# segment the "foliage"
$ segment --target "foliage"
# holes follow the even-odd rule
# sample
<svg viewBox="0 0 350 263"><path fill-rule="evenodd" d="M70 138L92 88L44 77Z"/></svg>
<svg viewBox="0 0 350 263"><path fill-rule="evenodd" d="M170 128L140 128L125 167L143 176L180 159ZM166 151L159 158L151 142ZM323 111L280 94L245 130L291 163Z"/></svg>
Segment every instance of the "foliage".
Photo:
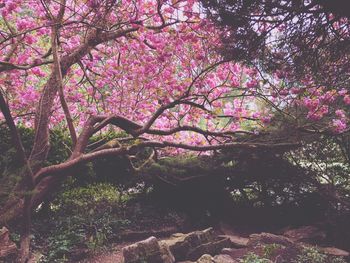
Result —
<svg viewBox="0 0 350 263"><path fill-rule="evenodd" d="M113 185L100 183L84 187L75 188L61 192L51 204L51 210L48 214L35 216L34 225L34 246L39 248L44 247L44 253L43 262L60 262L72 257L72 253L76 250L89 250L90 253L100 249L107 245L107 241L111 239L116 239L121 229L129 224L129 221L121 217L123 207L122 203L128 200L128 196L122 196Z"/></svg>
<svg viewBox="0 0 350 263"><path fill-rule="evenodd" d="M251 252L247 254L244 258L240 259L240 263L269 263L270 261L269 259L263 258Z"/></svg>
<svg viewBox="0 0 350 263"><path fill-rule="evenodd" d="M223 52L225 56L251 63L256 63L265 70L271 70L281 76L287 77L295 84L299 83L301 79L311 77L313 82L317 85L344 87L348 81L348 74L338 75L339 70L345 73L348 66L349 45L344 43L349 39L348 32L343 29L348 28L350 13L342 8L348 2L344 0L328 1L299 1L287 0L282 2L251 0L253 1L231 1L201 0L207 7L211 17L218 25L222 26L222 37L224 44Z"/></svg>
<svg viewBox="0 0 350 263"><path fill-rule="evenodd" d="M324 254L316 247L307 247L305 246L302 251L293 262L294 263L343 263L348 262L342 257L328 256Z"/></svg>
<svg viewBox="0 0 350 263"><path fill-rule="evenodd" d="M47 165L56 164L64 161L68 158L71 145L70 140L65 131L61 129L53 129L50 133L50 138L51 144L49 154L47 160ZM5 174L10 172L16 169L18 160L16 158L16 153L11 141L10 133L5 124L0 127L0 137L1 135L0 147L2 150L0 157L0 170L1 174ZM29 156L34 139L34 129L21 125L16 128L18 128L26 154Z"/></svg>
<svg viewBox="0 0 350 263"><path fill-rule="evenodd" d="M332 257L328 259L328 262L331 263L347 263L347 262L344 258L340 257Z"/></svg>
<svg viewBox="0 0 350 263"><path fill-rule="evenodd" d="M86 185L90 183L102 182L108 182L117 185L123 190L136 184L135 177L133 177L128 160L122 157L106 157L94 161L94 162L79 166L75 171L76 177L72 180L67 180L64 187L74 187ZM1 186L0 203L5 201L14 186L20 179L18 175L21 169L17 165L16 152L12 145L9 130L4 126L0 126L0 135L2 139L0 142L0 147L2 150L0 154L0 178ZM71 141L64 130L60 129L53 129L50 134L50 149L46 165L58 164L68 159L70 153ZM34 138L34 129L19 125L18 127L27 156L29 156ZM93 147L97 147L110 140L123 136L123 133L110 132L92 137L89 144Z"/></svg>
<svg viewBox="0 0 350 263"><path fill-rule="evenodd" d="M268 258L272 258L271 257L276 251L277 250L283 247L281 246L283 245L272 243L274 244L268 244L264 245L263 249L264 257Z"/></svg>
<svg viewBox="0 0 350 263"><path fill-rule="evenodd" d="M69 211L76 211L78 214L85 213L89 214L93 212L99 212L99 208L105 211L112 209L111 206L118 203L118 201L125 201L125 196L121 197L119 192L117 192L116 188L109 184L96 184L90 185L83 187L74 188L69 191L65 191L56 197L56 200L51 203L52 211L66 209L65 213Z"/></svg>
<svg viewBox="0 0 350 263"><path fill-rule="evenodd" d="M297 257L294 262L297 263L322 263L326 262L327 256L323 254L315 247L304 247L301 254L297 256Z"/></svg>
<svg viewBox="0 0 350 263"><path fill-rule="evenodd" d="M0 138L1 136L0 147L1 151L0 156L0 203L4 202L12 191L13 187L20 179L19 174L21 173L22 167L18 167L18 161L15 148L13 146L8 128L3 124L0 128ZM69 155L70 140L63 130L53 129L50 133L51 145L48 157L45 165L57 164L67 159ZM26 154L29 156L34 138L34 129L19 125L18 128Z"/></svg>
<svg viewBox="0 0 350 263"><path fill-rule="evenodd" d="M285 154L286 159L290 161L294 165L306 171L313 185L319 193L323 195L331 201L336 209L341 210L348 207L348 204L346 196L350 194L350 182L348 176L350 170L349 153L349 149L345 142L349 135L345 134L341 136L322 136L317 140L310 142L306 141L299 149L289 152ZM339 198L332 200L331 195L335 196L339 196Z"/></svg>

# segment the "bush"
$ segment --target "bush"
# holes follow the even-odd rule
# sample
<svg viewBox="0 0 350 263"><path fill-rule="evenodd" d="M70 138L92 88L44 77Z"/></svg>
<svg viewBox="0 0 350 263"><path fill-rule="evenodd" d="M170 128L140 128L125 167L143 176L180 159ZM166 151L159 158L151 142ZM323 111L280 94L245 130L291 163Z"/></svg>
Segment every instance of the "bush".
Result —
<svg viewBox="0 0 350 263"><path fill-rule="evenodd" d="M273 243L274 244L266 244L263 248L263 252L265 257L267 258L271 258L278 249L282 248L282 245Z"/></svg>
<svg viewBox="0 0 350 263"><path fill-rule="evenodd" d="M322 263L326 262L327 256L323 254L315 247L304 247L301 254L297 256L296 261L295 259L294 263Z"/></svg>
<svg viewBox="0 0 350 263"><path fill-rule="evenodd" d="M96 160L94 162L82 165L75 169L75 176L66 181L64 188L71 188L98 182L108 182L119 186L121 190L135 185L128 161L123 157L109 157ZM0 156L0 206L7 198L9 193L11 193L14 185L20 180L20 174L22 168L18 167L18 161L16 155L16 151L12 144L9 129L5 126L0 126L0 147L1 151ZM65 131L58 129L54 129L50 131L50 148L45 166L60 163L68 159L71 152L71 141L69 136ZM18 128L27 156L29 156L34 139L34 129L19 125ZM122 133L110 132L96 136L90 139L90 149L97 147L111 139L120 137L125 135Z"/></svg>
<svg viewBox="0 0 350 263"><path fill-rule="evenodd" d="M240 260L240 263L269 263L270 261L269 259L263 258L251 252L252 253L248 253L245 257Z"/></svg>
<svg viewBox="0 0 350 263"><path fill-rule="evenodd" d="M11 139L10 132L7 127L2 126L0 129L0 150L1 148L0 159L0 206L5 201L10 193L11 193L14 186L20 179L20 175L23 168L18 166L19 161L17 158L16 151L12 144ZM55 164L59 163L67 159L70 153L69 148L71 144L67 136L63 131L57 130L52 130L50 134L50 142L51 146L46 165ZM18 126L18 128L26 154L29 156L34 138L34 130L23 126Z"/></svg>
<svg viewBox="0 0 350 263"><path fill-rule="evenodd" d="M300 255L298 255L296 259L292 262L295 263L346 263L345 259L341 257L334 257L328 256L324 254L317 249L317 247L304 247Z"/></svg>
<svg viewBox="0 0 350 263"><path fill-rule="evenodd" d="M45 255L41 262L61 262L70 257L73 252L78 249L94 251L107 245L108 240L117 238L120 231L124 227L130 223L118 215L121 215L121 206L128 200L128 196L121 196L116 187L110 184L104 184L100 183L84 187L75 188L66 190L60 193L51 204L51 212L43 218L34 218L34 246L38 248L44 247Z"/></svg>

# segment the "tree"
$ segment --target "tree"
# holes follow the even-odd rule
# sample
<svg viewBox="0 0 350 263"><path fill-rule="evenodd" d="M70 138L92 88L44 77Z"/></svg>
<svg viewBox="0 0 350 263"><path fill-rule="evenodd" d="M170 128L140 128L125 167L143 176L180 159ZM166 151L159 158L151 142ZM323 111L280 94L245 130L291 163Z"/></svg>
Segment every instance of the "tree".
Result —
<svg viewBox="0 0 350 263"><path fill-rule="evenodd" d="M348 3L342 0L332 1L315 0L259 1L246 1L242 0L230 1L202 0L209 17L222 29L220 34L223 44L220 48L221 53L228 59L238 60L250 65L254 65L265 78L269 85L275 86L275 91L271 95L275 97L292 93L305 97L301 102L308 110L308 120L313 125L307 129L314 132L325 132L323 120L333 125L338 133L347 131L349 96L349 56L350 52L349 37L349 13L345 7ZM330 106L330 102L334 105L336 100L337 107ZM274 80L270 81L272 75ZM297 115L299 119L302 115Z"/></svg>
<svg viewBox="0 0 350 263"><path fill-rule="evenodd" d="M217 29L204 15L198 3L192 0L168 1L95 0L27 1L12 0L0 5L2 16L0 22L0 62L1 110L10 128L16 123L22 123L35 128L35 138L30 156L23 158L23 165L28 164L22 175L22 179L14 189L15 194L0 211L0 220L2 224L22 214L26 217L23 237L21 262L28 260L30 211L56 190L67 177L72 176L77 166L100 157L122 155L129 156L131 168L138 169L132 162L132 156L141 149L172 149L173 153L186 150L204 152L236 148L246 149L295 147L298 143L293 135L282 143L277 136L265 142L263 130L275 113L284 112L288 104L310 99L308 95L298 96L290 92L271 97L276 88L263 85L264 80L257 70L235 63L217 53L216 48L222 46ZM73 145L70 158L59 164L44 166L49 149L49 130L56 126L66 128L70 135ZM112 127L127 134L124 139L133 142L128 144L115 140L93 150L87 151L88 140L95 134ZM21 140L13 131L13 141ZM23 153L19 142L17 148L19 155ZM153 160L151 154L146 162ZM280 87L279 93L287 89ZM327 123L326 129L333 130Z"/></svg>
<svg viewBox="0 0 350 263"><path fill-rule="evenodd" d="M347 86L349 77L348 71L349 39L349 26L348 19L350 15L346 10L346 1L341 0L335 1L312 0L300 1L293 0L283 1L246 1L242 0L236 1L225 1L205 0L204 2L211 17L226 29L221 35L225 44L223 50L226 56L252 63L258 61L267 70L277 71L291 80L297 82L311 76L316 84L337 87Z"/></svg>
<svg viewBox="0 0 350 263"><path fill-rule="evenodd" d="M13 0L1 5L0 71L2 75L1 81L2 111L9 126L14 127L15 120L35 127L35 140L29 157L23 156L24 165L28 162L28 168L23 171L23 178L14 189L16 193L1 210L1 223L23 214L25 223L21 245L21 262L26 262L29 254L29 230L31 210L37 206L69 176L78 165L100 157L114 155L132 155L139 149L147 147L155 149L169 148L204 151L235 147L250 148L271 146L261 143L233 141L233 136L240 134L255 136L253 131L240 129L238 121L227 121L227 117L241 119L255 114L253 121L259 123L260 118L269 118L268 112L258 112L249 106L255 102L255 95L251 96L245 86L254 81L255 75L248 69L228 62L216 54L211 46L219 43L215 29L210 22L203 19L194 1L180 1L167 3L159 1L136 3L132 1L90 0L85 2L77 1L19 1ZM49 149L49 128L56 125L68 127L73 146L70 158L62 163L45 167L44 165ZM109 126L113 125L133 138L134 143L126 146L115 140L90 152L85 152L90 137ZM13 140L21 142L19 137L13 128ZM293 144L281 143L275 147L288 147ZM19 154L24 155L19 142L17 148ZM223 121L216 118L226 114Z"/></svg>

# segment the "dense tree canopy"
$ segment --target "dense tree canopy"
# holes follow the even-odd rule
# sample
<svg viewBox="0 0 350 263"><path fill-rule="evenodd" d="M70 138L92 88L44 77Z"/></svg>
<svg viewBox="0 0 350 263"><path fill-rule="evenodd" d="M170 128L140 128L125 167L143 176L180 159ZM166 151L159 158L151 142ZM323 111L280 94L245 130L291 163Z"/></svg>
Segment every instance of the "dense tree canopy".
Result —
<svg viewBox="0 0 350 263"><path fill-rule="evenodd" d="M348 84L349 75L348 71L349 37L349 14L346 7L346 1L321 1L317 0L297 1L293 0L281 1L216 1L209 0L203 1L211 17L217 20L225 29L222 35L224 42L224 51L226 56L252 63L258 61L268 70L274 70L294 81L297 81L310 75L314 76L314 81L320 84L341 87Z"/></svg>
<svg viewBox="0 0 350 263"><path fill-rule="evenodd" d="M318 121L327 116L333 116L333 123L338 131L346 131L346 110L350 100L348 95L349 89L349 24L348 20L349 14L346 10L346 1L245 1L218 1L204 0L208 15L221 27L221 38L223 44L220 48L222 55L229 59L238 60L257 67L262 74L269 72L269 77L265 78L270 81L271 74L275 77L275 81L271 81L276 87L276 92L272 96L280 96L284 93L300 94L305 97L303 103L309 111L308 118L316 122L316 126L320 127ZM330 100L340 105L344 103L341 109L332 110L329 106ZM285 90L281 91L283 85Z"/></svg>

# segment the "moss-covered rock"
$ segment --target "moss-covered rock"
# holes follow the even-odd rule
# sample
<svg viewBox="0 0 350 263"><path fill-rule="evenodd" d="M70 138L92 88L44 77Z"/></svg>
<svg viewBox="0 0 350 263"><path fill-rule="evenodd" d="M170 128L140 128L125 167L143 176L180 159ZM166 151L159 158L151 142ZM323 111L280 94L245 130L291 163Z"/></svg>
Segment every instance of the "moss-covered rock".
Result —
<svg viewBox="0 0 350 263"><path fill-rule="evenodd" d="M158 240L154 237L151 237L145 240L144 240L123 248L122 250L124 259L124 263L143 263L147 262L158 263L174 263L175 260L168 247L163 244L159 244Z"/></svg>

